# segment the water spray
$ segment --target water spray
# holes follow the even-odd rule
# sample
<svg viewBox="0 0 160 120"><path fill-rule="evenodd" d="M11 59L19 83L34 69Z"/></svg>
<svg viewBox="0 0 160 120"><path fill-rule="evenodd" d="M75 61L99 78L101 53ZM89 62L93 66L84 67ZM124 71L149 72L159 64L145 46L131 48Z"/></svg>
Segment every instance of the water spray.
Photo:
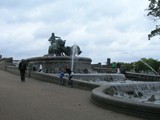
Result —
<svg viewBox="0 0 160 120"><path fill-rule="evenodd" d="M157 75L159 75L151 66L142 60L140 59L140 61L148 67ZM138 59L139 59L138 57L128 52L120 50L124 53L130 55Z"/></svg>
<svg viewBox="0 0 160 120"><path fill-rule="evenodd" d="M77 52L77 46L78 45L74 44L72 50L72 56L71 67L71 71L73 71L74 66L74 62L75 56Z"/></svg>

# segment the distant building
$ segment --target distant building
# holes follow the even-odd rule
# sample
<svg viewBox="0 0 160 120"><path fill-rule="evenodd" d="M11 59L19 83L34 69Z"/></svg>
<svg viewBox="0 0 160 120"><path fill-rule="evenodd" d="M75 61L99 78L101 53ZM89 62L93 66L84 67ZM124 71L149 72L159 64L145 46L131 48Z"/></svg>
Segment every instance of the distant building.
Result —
<svg viewBox="0 0 160 120"><path fill-rule="evenodd" d="M91 66L93 71L100 73L116 73L117 69L115 65L114 68L111 63L111 59L109 58L107 58L107 60L106 65L102 65L101 63L96 64L92 64ZM116 63L115 64L116 66Z"/></svg>

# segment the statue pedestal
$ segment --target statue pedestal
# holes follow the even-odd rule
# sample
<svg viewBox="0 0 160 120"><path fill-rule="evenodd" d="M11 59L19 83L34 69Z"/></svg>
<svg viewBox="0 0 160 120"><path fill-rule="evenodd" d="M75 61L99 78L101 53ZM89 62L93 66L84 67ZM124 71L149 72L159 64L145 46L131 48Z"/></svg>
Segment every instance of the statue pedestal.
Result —
<svg viewBox="0 0 160 120"><path fill-rule="evenodd" d="M42 67L42 71L48 73L58 73L60 68L64 68L67 64L70 68L71 67L72 57L70 56L46 56L42 57L36 57L27 59L28 63L35 67L35 70L39 71L40 69L40 67ZM90 71L91 71L91 64L92 60L90 58L80 57L76 57L75 55L74 59L73 68L73 72L76 73L86 73Z"/></svg>

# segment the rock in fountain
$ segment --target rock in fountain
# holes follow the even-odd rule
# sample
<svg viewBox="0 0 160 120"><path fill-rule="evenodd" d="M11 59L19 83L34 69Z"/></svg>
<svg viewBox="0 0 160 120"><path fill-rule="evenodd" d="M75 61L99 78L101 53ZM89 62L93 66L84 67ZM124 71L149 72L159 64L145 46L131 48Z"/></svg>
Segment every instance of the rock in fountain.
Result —
<svg viewBox="0 0 160 120"><path fill-rule="evenodd" d="M155 101L156 101L155 95L153 95L147 100L152 102Z"/></svg>

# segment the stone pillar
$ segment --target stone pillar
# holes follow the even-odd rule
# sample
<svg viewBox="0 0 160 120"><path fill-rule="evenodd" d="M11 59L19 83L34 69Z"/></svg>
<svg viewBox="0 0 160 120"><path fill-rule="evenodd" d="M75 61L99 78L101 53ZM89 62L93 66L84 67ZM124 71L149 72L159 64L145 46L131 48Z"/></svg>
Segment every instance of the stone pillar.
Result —
<svg viewBox="0 0 160 120"><path fill-rule="evenodd" d="M111 59L109 58L107 58L107 68L110 68L111 65L110 64Z"/></svg>

